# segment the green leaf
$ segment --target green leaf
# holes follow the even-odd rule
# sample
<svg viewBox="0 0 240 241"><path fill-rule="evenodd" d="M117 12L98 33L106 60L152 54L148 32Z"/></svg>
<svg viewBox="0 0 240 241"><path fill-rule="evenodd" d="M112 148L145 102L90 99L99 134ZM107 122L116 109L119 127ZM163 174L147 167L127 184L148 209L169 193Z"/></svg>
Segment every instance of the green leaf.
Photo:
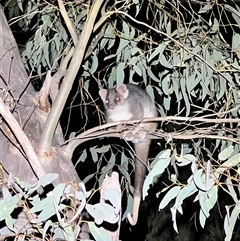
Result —
<svg viewBox="0 0 240 241"><path fill-rule="evenodd" d="M90 150L92 157L92 161L93 159L94 163L98 162L98 155L95 149L95 147L91 147Z"/></svg>
<svg viewBox="0 0 240 241"><path fill-rule="evenodd" d="M23 195L17 194L19 195L14 195L13 197L11 196L6 198L2 200L0 200L0 208L1 210L0 221L2 221L6 218L10 216L10 215L17 206L17 204L20 200L22 196Z"/></svg>
<svg viewBox="0 0 240 241"><path fill-rule="evenodd" d="M117 77L117 85L123 84L124 79L125 75L124 70L125 64L123 63L119 63L117 67L116 73Z"/></svg>
<svg viewBox="0 0 240 241"><path fill-rule="evenodd" d="M207 3L206 5L203 5L203 8L202 6L198 13L201 14L201 13L205 13L212 9L212 4Z"/></svg>
<svg viewBox="0 0 240 241"><path fill-rule="evenodd" d="M170 94L169 87L171 82L170 81L170 76L169 75L165 75L167 76L162 80L161 85L162 83L162 90L164 94L168 96Z"/></svg>
<svg viewBox="0 0 240 241"><path fill-rule="evenodd" d="M87 153L86 149L84 149L81 155L78 159L76 163L76 165L80 162L84 162L85 161L87 157Z"/></svg>
<svg viewBox="0 0 240 241"><path fill-rule="evenodd" d="M227 178L226 182L227 186L228 189L231 195L231 196L235 202L237 205L239 201L238 200L237 195L235 191L234 186L231 180L231 178Z"/></svg>
<svg viewBox="0 0 240 241"><path fill-rule="evenodd" d="M98 153L102 153L100 154L108 152L110 147L110 145L105 145L99 148L97 148L94 150Z"/></svg>
<svg viewBox="0 0 240 241"><path fill-rule="evenodd" d="M215 184L209 192L204 192L200 190L198 194L199 201L201 209L207 219L210 215L210 211L213 207L217 201L218 195L218 188ZM203 219L202 221L204 221Z"/></svg>
<svg viewBox="0 0 240 241"><path fill-rule="evenodd" d="M155 50L148 58L147 60L149 63L152 59L158 55L161 56L163 53L166 47L169 42L162 42Z"/></svg>
<svg viewBox="0 0 240 241"><path fill-rule="evenodd" d="M17 0L17 3L21 11L24 12L23 7L22 3L23 5L23 0Z"/></svg>
<svg viewBox="0 0 240 241"><path fill-rule="evenodd" d="M116 213L115 210L111 205L101 202L103 203L98 203L94 205L88 204L86 204L86 209L89 214L94 218L94 222L98 225L102 224L103 221L105 221L112 224L116 223L119 219L120 210L116 210L118 211Z"/></svg>
<svg viewBox="0 0 240 241"><path fill-rule="evenodd" d="M117 78L117 72L115 71L117 71L115 66L114 66L111 71L110 75L108 79L108 86L109 88L113 88L115 82Z"/></svg>
<svg viewBox="0 0 240 241"><path fill-rule="evenodd" d="M133 65L133 68L136 73L140 76L142 76L142 72L140 68L136 65Z"/></svg>
<svg viewBox="0 0 240 241"><path fill-rule="evenodd" d="M149 84L146 88L146 91L150 97L153 103L154 101L155 103L155 97L154 92L152 87L153 86Z"/></svg>
<svg viewBox="0 0 240 241"><path fill-rule="evenodd" d="M165 109L166 110L170 110L171 98L169 94L166 98L165 95L163 101L163 105Z"/></svg>
<svg viewBox="0 0 240 241"><path fill-rule="evenodd" d="M184 166L189 164L193 162L196 162L197 160L197 158L191 154L187 154L185 155L175 156L176 160L177 160L176 164L179 166Z"/></svg>
<svg viewBox="0 0 240 241"><path fill-rule="evenodd" d="M31 203L33 206L29 211L29 213L39 212L40 211L45 210L43 209L49 210L53 208L53 198L54 200L53 196L49 196L41 200L40 200L38 196L36 196L31 202Z"/></svg>
<svg viewBox="0 0 240 241"><path fill-rule="evenodd" d="M169 63L164 55L159 55L159 61L161 64L162 65L167 68L172 69L173 67L173 65Z"/></svg>
<svg viewBox="0 0 240 241"><path fill-rule="evenodd" d="M16 226L14 229L14 222L12 217L10 216L12 215L9 215L5 217L5 221L8 228L13 231L16 232Z"/></svg>
<svg viewBox="0 0 240 241"><path fill-rule="evenodd" d="M102 168L102 175L104 175L104 176L109 173L109 170L110 172L113 168L115 164L116 158L114 154L115 153L112 153L109 161L107 165Z"/></svg>
<svg viewBox="0 0 240 241"><path fill-rule="evenodd" d="M181 187L179 186L175 186L171 188L164 197L161 202L159 206L159 210L165 208L171 201L173 199L178 195L181 189Z"/></svg>
<svg viewBox="0 0 240 241"><path fill-rule="evenodd" d="M220 83L219 88L216 94L217 101L218 101L222 98L225 93L227 88L227 84L226 79L221 76L219 76Z"/></svg>
<svg viewBox="0 0 240 241"><path fill-rule="evenodd" d="M66 186L65 183L62 183L58 184L58 185L54 187L53 193L54 199L57 204L59 203L64 192Z"/></svg>
<svg viewBox="0 0 240 241"><path fill-rule="evenodd" d="M71 132L69 136L69 140L73 139L74 137L75 139L76 133L77 132Z"/></svg>
<svg viewBox="0 0 240 241"><path fill-rule="evenodd" d="M155 76L150 68L147 68L147 73L150 78L155 81L158 82L160 81L159 78L158 78Z"/></svg>
<svg viewBox="0 0 240 241"><path fill-rule="evenodd" d="M46 61L49 68L51 68L51 66L49 58L49 42L46 42L43 47L43 55Z"/></svg>
<svg viewBox="0 0 240 241"><path fill-rule="evenodd" d="M108 188L110 189L104 190L104 195L106 199L104 200L109 200L113 207L114 207L115 211L115 213L119 213L121 209L121 198L118 192L116 192L118 191L112 188Z"/></svg>
<svg viewBox="0 0 240 241"><path fill-rule="evenodd" d="M158 156L154 159L158 160L157 162L147 176L144 182L143 189L143 199L147 196L147 192L150 186L153 182L154 181L154 177L161 175L163 173L170 163L171 157L171 151L172 150L168 149L158 154Z"/></svg>
<svg viewBox="0 0 240 241"><path fill-rule="evenodd" d="M201 227L204 228L205 227L206 217L204 214L202 209L200 209L199 214L199 219Z"/></svg>
<svg viewBox="0 0 240 241"><path fill-rule="evenodd" d="M194 181L197 187L202 190L206 191L207 190L204 180L205 174L203 173L203 169L199 169L195 171L193 175Z"/></svg>
<svg viewBox="0 0 240 241"><path fill-rule="evenodd" d="M233 145L230 145L227 147L219 153L218 157L220 161L223 161L227 159L231 156L234 151L234 149Z"/></svg>
<svg viewBox="0 0 240 241"><path fill-rule="evenodd" d="M93 236L95 240L96 241L112 241L112 240L107 231L102 227L98 227L93 223L95 222L88 222L88 226L90 230L90 231Z"/></svg>
<svg viewBox="0 0 240 241"><path fill-rule="evenodd" d="M230 216L229 212L229 208L230 207L226 206L227 213L224 219L224 230L226 234L224 241L231 241L232 235L237 219L238 218L240 213L240 209L239 205L235 205Z"/></svg>
<svg viewBox="0 0 240 241"><path fill-rule="evenodd" d="M117 62L121 61L120 60L122 50L129 44L129 41L125 39L122 39L121 37L120 41L119 46L116 52L117 54Z"/></svg>
<svg viewBox="0 0 240 241"><path fill-rule="evenodd" d="M188 180L188 182L187 186L183 187L177 196L174 206L178 209L183 203L184 200L188 197L192 195L196 192L198 191L198 190L195 185L192 179L192 175Z"/></svg>
<svg viewBox="0 0 240 241"><path fill-rule="evenodd" d="M129 37L129 31L130 25L128 25L124 20L122 23L123 30L125 37Z"/></svg>
<svg viewBox="0 0 240 241"><path fill-rule="evenodd" d="M58 178L59 175L55 173L47 173L47 174L40 178L37 183L36 185L32 186L28 193L29 194L33 193L35 191L40 187L44 187L48 185L49 184L53 183L54 180Z"/></svg>
<svg viewBox="0 0 240 241"><path fill-rule="evenodd" d="M97 173L93 173L91 174L90 174L84 178L83 182L86 184L87 182L93 178L96 174Z"/></svg>
<svg viewBox="0 0 240 241"><path fill-rule="evenodd" d="M210 32L212 33L216 33L219 29L219 23L217 19L215 17L213 20L213 24Z"/></svg>
<svg viewBox="0 0 240 241"><path fill-rule="evenodd" d="M47 232L51 226L52 227L54 225L52 221L51 220L47 220L47 221L44 226L43 231L43 239L44 241L47 235Z"/></svg>
<svg viewBox="0 0 240 241"><path fill-rule="evenodd" d="M183 96L185 104L186 112L186 116L189 116L190 112L190 104L188 94L186 92L186 80L183 78L180 79L181 92Z"/></svg>
<svg viewBox="0 0 240 241"><path fill-rule="evenodd" d="M90 73L93 74L95 73L98 67L98 59L96 55L96 53L94 50L92 57L92 61L91 68L89 70Z"/></svg>
<svg viewBox="0 0 240 241"><path fill-rule="evenodd" d="M221 166L226 167L233 167L239 164L240 162L240 153L237 154L233 156L221 165Z"/></svg>
<svg viewBox="0 0 240 241"><path fill-rule="evenodd" d="M34 201L32 201L33 206L29 211L29 213L39 212L40 210L40 214L36 217L38 218L31 220L32 223L37 223L48 220L51 217L56 214L55 206L54 205L54 200L55 202L54 196L49 196L41 200L34 199L36 200ZM61 205L58 205L58 211L59 211L63 210L65 206L63 204L59 204Z"/></svg>

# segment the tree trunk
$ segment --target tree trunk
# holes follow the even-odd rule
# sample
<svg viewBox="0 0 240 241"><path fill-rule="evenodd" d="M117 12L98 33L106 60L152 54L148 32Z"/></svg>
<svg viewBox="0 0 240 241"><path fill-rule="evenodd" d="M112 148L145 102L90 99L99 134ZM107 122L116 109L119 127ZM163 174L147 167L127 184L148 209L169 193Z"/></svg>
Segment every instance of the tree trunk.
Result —
<svg viewBox="0 0 240 241"><path fill-rule="evenodd" d="M0 112L3 118L1 123L0 142L1 152L0 161L5 172L4 177L6 178L9 174L22 180L34 183L37 179L45 173L49 173L53 172L59 174L59 177L55 183L73 181L71 180L80 181L71 160L71 153L65 155L64 148L58 151L58 147L64 142L62 131L59 126L57 127L52 144L52 150L50 154L42 156L38 156L38 143L43 130L45 121L49 112L49 108L40 108L39 102L40 94L35 92L31 84L21 59L18 48L12 33L8 25L3 11L0 8L0 97L1 101Z"/></svg>

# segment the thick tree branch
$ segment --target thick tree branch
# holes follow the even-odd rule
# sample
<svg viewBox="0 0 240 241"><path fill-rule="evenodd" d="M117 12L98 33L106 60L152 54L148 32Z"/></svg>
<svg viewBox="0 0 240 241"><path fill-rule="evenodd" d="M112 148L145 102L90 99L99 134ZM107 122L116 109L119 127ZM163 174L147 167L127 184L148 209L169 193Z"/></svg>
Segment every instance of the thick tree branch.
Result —
<svg viewBox="0 0 240 241"><path fill-rule="evenodd" d="M76 33L74 29L70 19L64 5L62 0L58 0L58 4L60 9L60 11L65 22L68 30L73 40L75 46L77 46L78 40L77 34Z"/></svg>
<svg viewBox="0 0 240 241"><path fill-rule="evenodd" d="M31 166L38 178L39 178L46 174L46 173L41 164L29 140L21 128L19 124L13 116L11 112L9 110L5 105L1 97L0 100L0 112L3 117L8 124L11 129L16 137L18 141L21 145L29 161L30 166Z"/></svg>
<svg viewBox="0 0 240 241"><path fill-rule="evenodd" d="M90 37L92 32L95 20L101 6L104 0L96 0L93 4L89 14L77 45L72 58L70 65L59 92L55 102L53 104L52 108L46 121L42 135L40 139L38 150L39 152L43 153L47 152L51 152L51 146L54 133L56 127L65 104L69 93L80 66L84 58L84 54Z"/></svg>

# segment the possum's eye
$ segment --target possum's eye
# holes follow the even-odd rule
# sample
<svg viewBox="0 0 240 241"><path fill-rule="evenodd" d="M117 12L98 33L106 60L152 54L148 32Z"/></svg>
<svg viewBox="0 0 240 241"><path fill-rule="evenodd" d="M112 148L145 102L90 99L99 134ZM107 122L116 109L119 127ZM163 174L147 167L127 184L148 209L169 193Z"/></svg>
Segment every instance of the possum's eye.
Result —
<svg viewBox="0 0 240 241"><path fill-rule="evenodd" d="M109 100L107 98L105 102L107 105L109 102Z"/></svg>
<svg viewBox="0 0 240 241"><path fill-rule="evenodd" d="M120 97L116 97L115 100L115 102L119 102L120 101Z"/></svg>

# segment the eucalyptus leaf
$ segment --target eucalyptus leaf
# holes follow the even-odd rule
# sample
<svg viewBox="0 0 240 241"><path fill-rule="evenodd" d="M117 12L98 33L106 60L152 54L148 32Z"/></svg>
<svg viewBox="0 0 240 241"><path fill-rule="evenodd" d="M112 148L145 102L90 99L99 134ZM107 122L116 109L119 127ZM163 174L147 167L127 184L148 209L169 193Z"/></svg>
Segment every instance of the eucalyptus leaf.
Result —
<svg viewBox="0 0 240 241"><path fill-rule="evenodd" d="M203 5L203 8L202 6L198 13L200 14L201 13L205 13L212 9L212 4L206 3L208 4Z"/></svg>
<svg viewBox="0 0 240 241"><path fill-rule="evenodd" d="M230 158L221 165L223 167L233 167L239 164L240 162L240 153L239 153L235 155Z"/></svg>
<svg viewBox="0 0 240 241"><path fill-rule="evenodd" d="M110 147L110 145L105 145L99 148L95 148L95 151L98 153L105 153L109 151Z"/></svg>
<svg viewBox="0 0 240 241"><path fill-rule="evenodd" d="M146 91L150 97L153 103L154 101L155 103L155 97L153 89L154 88L150 85L149 84L146 88Z"/></svg>
<svg viewBox="0 0 240 241"><path fill-rule="evenodd" d="M120 212L121 208L121 198L119 194L115 189L111 188L108 189L104 191L105 195L103 196L106 196L106 200L109 200L112 205L114 208L115 209L115 213L118 214Z"/></svg>
<svg viewBox="0 0 240 241"><path fill-rule="evenodd" d="M108 164L102 168L102 174L105 175L109 173L109 170L110 172L113 168L115 164L116 158L114 154L115 153L112 153L109 162L108 160Z"/></svg>
<svg viewBox="0 0 240 241"><path fill-rule="evenodd" d="M240 213L240 211L239 204L237 205L235 205L231 213L231 215L226 214L225 218L224 219L224 230L226 234L226 236L224 240L225 241L231 241L232 236L235 225L238 217ZM226 208L228 208L227 206Z"/></svg>
<svg viewBox="0 0 240 241"><path fill-rule="evenodd" d="M151 79L157 82L161 81L154 75L154 74L150 68L147 68L147 73Z"/></svg>
<svg viewBox="0 0 240 241"><path fill-rule="evenodd" d="M53 191L54 201L58 204L60 202L61 198L64 193L64 192L66 185L63 183L58 184L57 186L55 186Z"/></svg>
<svg viewBox="0 0 240 241"><path fill-rule="evenodd" d="M37 190L38 188L43 187L44 187L49 184L53 183L53 181L57 179L59 175L55 173L48 173L46 174L38 180L36 185L32 186L28 193L30 194Z"/></svg>
<svg viewBox="0 0 240 241"><path fill-rule="evenodd" d="M206 221L206 217L202 210L203 209L200 209L199 214L199 221L202 228L206 227L205 226Z"/></svg>
<svg viewBox="0 0 240 241"><path fill-rule="evenodd" d="M92 222L88 222L88 224L90 231L93 236L95 241L112 241L112 240L107 231L102 227L98 227Z"/></svg>
<svg viewBox="0 0 240 241"><path fill-rule="evenodd" d="M155 177L160 175L163 173L170 163L171 157L170 159L171 152L172 151L168 149L160 153L156 158L157 162L153 168L149 173L146 178L143 185L143 199L147 196L147 192L151 184L153 184L154 178Z"/></svg>
<svg viewBox="0 0 240 241"><path fill-rule="evenodd" d="M110 205L106 203L98 203L94 205L86 204L86 209L89 214L94 218L95 223L99 225L104 221L105 221L112 224L117 222L119 218L119 213L115 214L115 209Z"/></svg>
<svg viewBox="0 0 240 241"><path fill-rule="evenodd" d="M181 187L179 186L175 186L171 188L164 197L160 203L159 208L160 209L162 209L166 207L171 201L173 199L178 195L181 189Z"/></svg>
<svg viewBox="0 0 240 241"><path fill-rule="evenodd" d="M5 217L5 222L8 228L11 230L16 232L16 228L14 226L14 221L12 217L10 216L12 215L9 215Z"/></svg>
<svg viewBox="0 0 240 241"><path fill-rule="evenodd" d="M195 183L198 188L205 191L207 190L206 185L204 181L205 175L203 172L203 169L199 169L195 171L193 175L193 179Z"/></svg>
<svg viewBox="0 0 240 241"><path fill-rule="evenodd" d="M96 52L93 52L92 58L92 62L91 67L89 70L91 74L94 74L95 73L97 69L99 64L98 63L98 57L96 56Z"/></svg>
<svg viewBox="0 0 240 241"><path fill-rule="evenodd" d="M142 70L136 65L134 65L133 68L136 73L140 76L142 76Z"/></svg>
<svg viewBox="0 0 240 241"><path fill-rule="evenodd" d="M10 217L10 216L13 211L17 206L17 203L21 200L21 196L23 195L13 195L15 196L10 197L12 196L6 198L2 200L0 200L1 213L0 217L0 221L2 221L6 218Z"/></svg>
<svg viewBox="0 0 240 241"><path fill-rule="evenodd" d="M173 67L173 65L168 61L167 60L165 56L163 55L159 55L159 61L161 64L162 65L167 68L172 69Z"/></svg>
<svg viewBox="0 0 240 241"><path fill-rule="evenodd" d="M223 161L227 159L231 156L234 151L234 149L233 145L230 145L227 147L219 153L218 157L220 161Z"/></svg>
<svg viewBox="0 0 240 241"><path fill-rule="evenodd" d="M237 195L235 191L234 186L230 178L227 178L226 183L229 191L231 195L231 196L235 202L237 205L239 201L239 199L238 201Z"/></svg>
<svg viewBox="0 0 240 241"><path fill-rule="evenodd" d="M96 149L95 151L95 147L91 147L90 150L90 151L92 158L93 162L95 162L95 164L98 160L98 155Z"/></svg>
<svg viewBox="0 0 240 241"><path fill-rule="evenodd" d="M196 192L198 191L198 190L194 184L193 179L192 181L192 177L191 176L188 180L188 184L180 190L180 191L176 198L174 206L178 209L178 208L182 206L184 200L188 197L192 195Z"/></svg>
<svg viewBox="0 0 240 241"><path fill-rule="evenodd" d="M168 43L169 42L164 42L160 44L148 58L148 62L149 62L158 55L161 56L163 53Z"/></svg>
<svg viewBox="0 0 240 241"><path fill-rule="evenodd" d="M193 155L191 154L187 154L183 156L182 155L180 156L175 156L176 160L177 160L176 164L179 166L184 166L189 164L193 162L197 162L197 158Z"/></svg>
<svg viewBox="0 0 240 241"><path fill-rule="evenodd" d="M117 77L117 85L123 84L124 78L125 77L124 68L125 64L123 63L119 63L117 67L116 73Z"/></svg>
<svg viewBox="0 0 240 241"><path fill-rule="evenodd" d="M91 173L93 174L90 174L83 179L83 181L85 184L95 176L96 176L96 173Z"/></svg>

